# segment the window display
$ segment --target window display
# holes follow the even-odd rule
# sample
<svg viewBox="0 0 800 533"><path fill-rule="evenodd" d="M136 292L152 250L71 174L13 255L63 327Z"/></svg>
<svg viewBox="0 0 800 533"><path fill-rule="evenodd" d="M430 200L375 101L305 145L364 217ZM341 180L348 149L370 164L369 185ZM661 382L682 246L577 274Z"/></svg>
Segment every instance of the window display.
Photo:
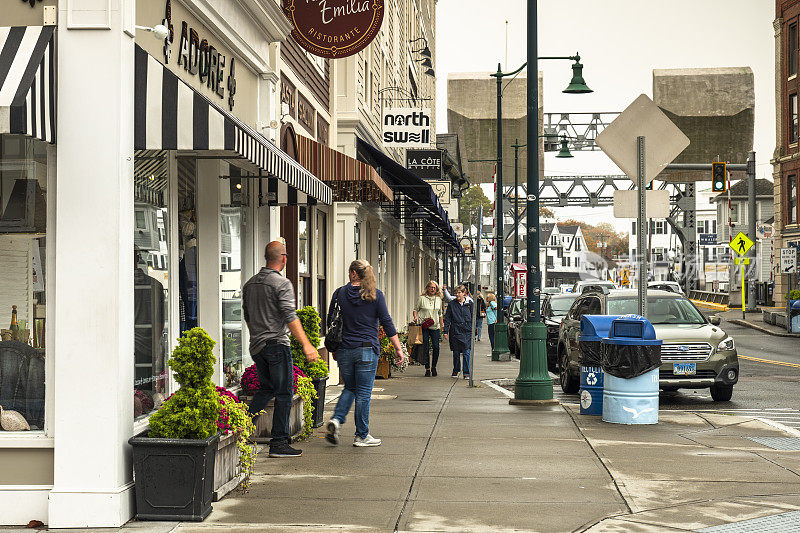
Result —
<svg viewBox="0 0 800 533"><path fill-rule="evenodd" d="M165 399L169 371L166 366L169 334L168 261L169 252L168 193L168 167L166 153L158 151L137 153L134 163L134 248L132 256L133 264L134 304L134 414L137 418L158 408Z"/></svg>
<svg viewBox="0 0 800 533"><path fill-rule="evenodd" d="M45 340L46 274L45 269L46 245L47 155L45 142L15 135L0 135L0 271L2 275L0 282L0 407L3 411L1 428L6 431L44 429L45 407Z"/></svg>

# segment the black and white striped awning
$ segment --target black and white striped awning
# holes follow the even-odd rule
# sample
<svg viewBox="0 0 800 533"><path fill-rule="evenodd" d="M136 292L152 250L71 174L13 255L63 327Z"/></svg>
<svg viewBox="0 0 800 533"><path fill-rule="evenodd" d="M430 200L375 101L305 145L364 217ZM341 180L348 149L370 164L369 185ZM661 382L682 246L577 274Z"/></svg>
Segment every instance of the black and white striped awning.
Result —
<svg viewBox="0 0 800 533"><path fill-rule="evenodd" d="M14 27L0 27L0 134L4 133L28 135L53 144L56 136L55 109L55 63L53 38L55 26L18 26Z"/></svg>
<svg viewBox="0 0 800 533"><path fill-rule="evenodd" d="M231 114L218 107L188 85L136 44L135 59L134 148L138 150L186 150L229 151L245 158L267 174L263 177L280 180L291 194L283 195L288 205L295 199L294 205L309 203L331 204L333 197L332 190L271 142Z"/></svg>

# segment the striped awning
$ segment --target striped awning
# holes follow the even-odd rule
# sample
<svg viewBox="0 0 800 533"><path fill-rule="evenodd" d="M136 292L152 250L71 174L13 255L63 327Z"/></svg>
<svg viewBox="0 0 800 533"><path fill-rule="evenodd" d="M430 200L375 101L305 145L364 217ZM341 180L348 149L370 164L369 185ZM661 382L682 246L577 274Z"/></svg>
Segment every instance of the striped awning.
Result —
<svg viewBox="0 0 800 533"><path fill-rule="evenodd" d="M295 135L299 162L307 169L333 189L335 201L350 202L392 202L394 197L391 189L374 168L305 136Z"/></svg>
<svg viewBox="0 0 800 533"><path fill-rule="evenodd" d="M55 111L55 63L53 37L55 26L16 26L14 27L0 27L0 134L5 133L27 135L51 143L55 142L56 134Z"/></svg>
<svg viewBox="0 0 800 533"><path fill-rule="evenodd" d="M139 150L168 150L223 151L245 158L265 173L264 177L276 179L285 184L287 203L296 204L314 203L331 204L333 200L332 190L271 142L228 112L220 108L180 79L141 47L136 44L135 54L134 149Z"/></svg>

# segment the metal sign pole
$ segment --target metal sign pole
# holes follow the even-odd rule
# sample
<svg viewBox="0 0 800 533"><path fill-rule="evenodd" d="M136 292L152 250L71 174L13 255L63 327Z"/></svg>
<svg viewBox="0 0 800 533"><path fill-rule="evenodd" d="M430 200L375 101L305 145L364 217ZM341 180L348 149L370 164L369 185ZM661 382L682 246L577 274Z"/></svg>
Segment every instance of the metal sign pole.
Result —
<svg viewBox="0 0 800 533"><path fill-rule="evenodd" d="M638 169L637 174L638 206L638 221L637 246L639 257L638 288L638 314L646 318L647 310L647 270L648 266L646 249L648 245L647 240L647 232L645 228L649 229L646 216L646 195L645 150L645 136L637 136Z"/></svg>
<svg viewBox="0 0 800 533"><path fill-rule="evenodd" d="M475 350L475 329L477 321L478 306L477 299L479 290L480 266L480 256L482 224L483 213L482 206L479 205L477 231L477 238L473 247L475 255L475 279L473 299L473 309L471 329L470 354L469 361L469 387L474 387L474 372Z"/></svg>

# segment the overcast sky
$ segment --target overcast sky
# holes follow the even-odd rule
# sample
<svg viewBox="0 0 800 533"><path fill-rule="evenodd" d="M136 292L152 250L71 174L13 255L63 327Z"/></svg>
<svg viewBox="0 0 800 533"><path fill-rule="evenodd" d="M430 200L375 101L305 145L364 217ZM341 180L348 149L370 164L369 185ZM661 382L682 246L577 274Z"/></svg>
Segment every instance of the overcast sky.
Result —
<svg viewBox="0 0 800 533"><path fill-rule="evenodd" d="M687 68L749 66L753 70L755 83L755 144L758 178L772 178L769 160L775 147L774 70L774 0L543 0L538 2L539 56L568 55L580 52L586 83L595 92L585 95L568 95L561 92L569 82L571 71L569 61L541 61L538 68L544 73L544 112L576 112L621 111L642 92L652 97L652 69L657 68ZM437 127L440 133L446 130L447 75L452 72L495 71L498 61L505 64L506 20L508 25L508 70L514 70L526 61L526 2L522 0L439 0L437 6ZM620 173L619 169L601 153L578 153L574 159L554 159L554 153L547 153L544 169L548 175L582 173ZM579 214L592 224L609 218L611 209L592 209Z"/></svg>

